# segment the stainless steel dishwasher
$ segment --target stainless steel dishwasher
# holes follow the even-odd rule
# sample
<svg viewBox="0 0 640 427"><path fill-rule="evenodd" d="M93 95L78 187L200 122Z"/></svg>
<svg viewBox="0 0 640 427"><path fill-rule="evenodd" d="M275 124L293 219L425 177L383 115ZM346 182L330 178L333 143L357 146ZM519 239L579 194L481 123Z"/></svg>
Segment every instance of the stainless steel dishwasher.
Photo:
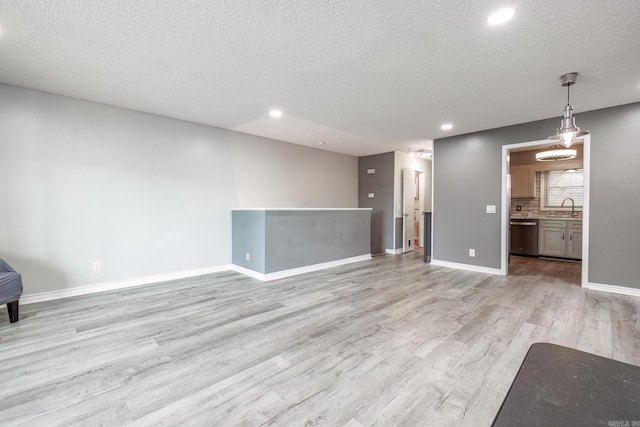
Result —
<svg viewBox="0 0 640 427"><path fill-rule="evenodd" d="M517 255L538 256L538 219L510 219L510 253L513 255Z"/></svg>

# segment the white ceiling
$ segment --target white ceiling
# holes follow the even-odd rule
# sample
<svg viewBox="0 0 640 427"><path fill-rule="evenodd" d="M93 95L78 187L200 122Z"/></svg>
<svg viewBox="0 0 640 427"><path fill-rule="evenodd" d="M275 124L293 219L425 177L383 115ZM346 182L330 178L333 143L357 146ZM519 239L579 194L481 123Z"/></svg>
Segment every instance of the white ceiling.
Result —
<svg viewBox="0 0 640 427"><path fill-rule="evenodd" d="M33 0L1 0L0 5L0 82L205 124L358 156L414 147L428 147L431 139L552 117L560 116L567 97L558 76L571 71L579 72L578 84L572 87L571 100L577 112L640 101L640 0L503 0L450 1L446 0L307 0L303 2L279 0L152 0L51 1ZM508 5L516 10L514 18L498 28L485 23L490 12ZM268 116L272 107L282 108L284 116L277 120ZM452 131L440 131L440 125L447 121L454 124Z"/></svg>

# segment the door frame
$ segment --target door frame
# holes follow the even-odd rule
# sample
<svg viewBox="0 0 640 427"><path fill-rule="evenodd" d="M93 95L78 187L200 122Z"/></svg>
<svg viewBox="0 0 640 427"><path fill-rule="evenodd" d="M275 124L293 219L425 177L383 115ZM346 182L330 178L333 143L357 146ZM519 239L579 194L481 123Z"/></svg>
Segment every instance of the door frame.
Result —
<svg viewBox="0 0 640 427"><path fill-rule="evenodd" d="M402 253L410 252L415 250L414 228L415 224L414 214L415 196L415 176L416 170L405 166L402 170L402 219L402 234L403 238L402 249ZM407 180L412 184L413 190L408 193L408 183L406 182L409 174L411 175L411 179ZM406 204L408 196L412 202L408 213L407 208ZM410 228L411 234L410 239L408 239L407 232L407 228ZM407 244L408 240L411 243Z"/></svg>
<svg viewBox="0 0 640 427"><path fill-rule="evenodd" d="M502 146L502 185L501 198L502 202L501 217L501 275L508 275L509 247L508 248L510 212L511 204L510 196L511 192L511 186L509 170L509 154L512 149L548 145L552 144L547 140L532 141L509 144ZM583 239L582 252L582 261L581 286L586 288L589 282L588 278L589 264L589 231L590 209L590 145L591 147L590 135L585 135L583 142L583 159L584 181L584 200L582 226Z"/></svg>

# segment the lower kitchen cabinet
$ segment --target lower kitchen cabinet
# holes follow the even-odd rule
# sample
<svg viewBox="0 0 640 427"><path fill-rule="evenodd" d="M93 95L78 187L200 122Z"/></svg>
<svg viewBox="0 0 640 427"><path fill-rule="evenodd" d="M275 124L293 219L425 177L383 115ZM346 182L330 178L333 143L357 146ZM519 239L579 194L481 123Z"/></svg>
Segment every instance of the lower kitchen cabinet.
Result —
<svg viewBox="0 0 640 427"><path fill-rule="evenodd" d="M560 257L564 257L566 255L565 228L540 227L539 234L539 255L543 255Z"/></svg>
<svg viewBox="0 0 640 427"><path fill-rule="evenodd" d="M539 255L576 259L582 259L582 221L552 220L540 220L539 235Z"/></svg>
<svg viewBox="0 0 640 427"><path fill-rule="evenodd" d="M582 259L582 222L574 221L569 221L567 227L568 236L567 249L567 258L578 259Z"/></svg>

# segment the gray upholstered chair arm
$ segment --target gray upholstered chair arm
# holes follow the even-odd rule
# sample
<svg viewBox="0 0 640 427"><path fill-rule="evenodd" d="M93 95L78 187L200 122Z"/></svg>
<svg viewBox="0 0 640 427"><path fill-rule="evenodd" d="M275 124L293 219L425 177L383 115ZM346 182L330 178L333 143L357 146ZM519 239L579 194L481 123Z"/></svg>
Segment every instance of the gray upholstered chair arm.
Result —
<svg viewBox="0 0 640 427"><path fill-rule="evenodd" d="M7 263L2 259L0 257L0 273L16 273L16 271Z"/></svg>
<svg viewBox="0 0 640 427"><path fill-rule="evenodd" d="M14 273L0 273L0 304L3 304L11 302L16 301L20 298L23 290L21 274Z"/></svg>
<svg viewBox="0 0 640 427"><path fill-rule="evenodd" d="M14 323L19 321L19 300L23 291L22 280L22 276L18 273L2 259L0 259L0 304L7 304L7 309L9 317L10 323Z"/></svg>

